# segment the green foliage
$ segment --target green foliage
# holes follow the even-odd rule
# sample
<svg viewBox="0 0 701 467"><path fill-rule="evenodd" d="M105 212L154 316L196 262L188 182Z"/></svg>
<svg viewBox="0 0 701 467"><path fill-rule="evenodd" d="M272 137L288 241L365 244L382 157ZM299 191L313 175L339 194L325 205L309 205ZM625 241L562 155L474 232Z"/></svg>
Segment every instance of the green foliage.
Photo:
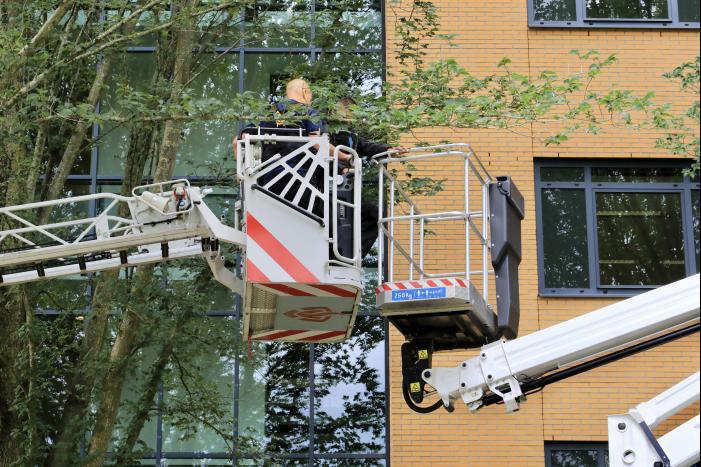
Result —
<svg viewBox="0 0 701 467"><path fill-rule="evenodd" d="M382 83L383 61L379 54L353 54L354 49L381 47L381 29L361 13L374 7L371 0L317 1L313 15L302 0L201 2L190 0L29 1L5 0L0 5L0 205L13 205L57 196L77 188L66 183L67 173L101 143L122 144L123 193L153 174L159 160L167 158L164 133L179 135L203 124L208 132L214 124L267 121L276 116L266 97L253 90L238 94L238 60L214 47L307 47L310 20L318 25L316 47L324 48L314 63L292 59L278 70L280 80L301 76L311 81L315 106L333 130L350 127L368 138L395 143L422 127L516 130L524 126L544 124L557 127L543 143L560 144L576 131L596 133L612 125L637 126L637 114L648 112L651 124L670 133L658 143L676 154L698 156L698 99L698 61L681 65L667 76L697 98L686 114L676 117L669 106L653 105L653 92L641 96L624 89L595 90L591 84L616 63L615 55L573 51L585 71L565 76L545 69L530 76L513 71L511 59L503 58L489 75L476 76L452 59L433 60L431 41L444 41L449 48L452 37L441 33L438 8L430 1L406 0L386 2L394 26L396 70ZM308 389L307 347L275 343L257 345L248 353L236 319L203 317L229 296L216 287L201 263L179 262L143 278L129 270L118 276L105 274L0 290L0 312L4 313L0 340L0 465L77 465L91 460L77 456L82 442L109 416L98 409L110 387L122 387L110 443L120 464L128 464L150 449L137 435L159 410L183 442L193 441L204 431L229 449L233 444L273 465L263 452L298 450L308 436L304 412ZM357 334L343 346L319 346L319 401L333 393L337 384L358 385L360 391L341 400L343 415L337 416L317 406L323 443L332 450L378 450L384 401L377 371L356 352L370 352L382 340L382 330L374 320L360 320ZM252 371L254 389L264 392L263 437L254 430L233 440L230 387L213 381L229 371L234 360ZM442 181L413 175L414 168L405 165L401 180L403 190L428 196L442 190ZM217 183L230 188L234 177L224 169L231 156L228 142L213 158L221 161ZM193 53L187 70L178 70L177 45L190 32ZM128 46L155 46L151 61L135 63ZM338 98L351 95L358 103L347 116L337 113ZM78 212L68 209L36 214L60 221ZM134 337L123 358L112 358L125 334ZM101 125L100 137L93 139L90 124ZM283 118L293 121L303 118L291 111ZM153 397L161 384L165 400ZM176 71L187 77L184 82L175 82ZM366 292L370 304L374 296L371 285ZM107 79L100 79L100 70L109 70ZM7 240L0 249L18 246ZM132 329L123 329L123 323L135 323ZM91 457L100 463L101 450ZM274 435L285 428L287 437Z"/></svg>
<svg viewBox="0 0 701 467"><path fill-rule="evenodd" d="M665 105L655 108L652 117L653 126L665 130L665 135L656 141L657 147L664 148L674 155L689 157L692 161L691 168L686 172L691 177L699 173L700 167L699 133L700 113L700 106L699 102L700 86L699 79L700 59L698 55L693 62L685 62L662 76L679 83L680 91L693 97L692 103L682 114L674 113L669 105Z"/></svg>

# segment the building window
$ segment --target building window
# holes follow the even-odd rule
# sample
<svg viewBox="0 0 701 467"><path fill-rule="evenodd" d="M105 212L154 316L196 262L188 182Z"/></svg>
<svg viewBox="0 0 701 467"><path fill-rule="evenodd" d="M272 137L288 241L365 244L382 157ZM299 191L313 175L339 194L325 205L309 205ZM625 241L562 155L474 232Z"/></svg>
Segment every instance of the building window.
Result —
<svg viewBox="0 0 701 467"><path fill-rule="evenodd" d="M699 185L698 174L693 180L684 174L685 164L680 161L668 162L584 161L580 160L567 162L541 160L536 162L536 194L538 210L538 244L540 293L544 295L605 295L626 296L684 278L699 271Z"/></svg>
<svg viewBox="0 0 701 467"><path fill-rule="evenodd" d="M212 465L350 465L381 466L389 464L389 417L387 393L389 350L386 344L387 324L374 308L373 272L366 269L368 286L350 339L340 344L295 345L276 342L241 342L241 311L231 292L219 287L197 327L188 328L188 333L198 333L206 341L214 336L234 340L226 349L236 349L231 356L212 352L209 359L180 362L202 382L201 387L185 387L178 378L164 379L156 395L159 404L142 430L139 445L140 465L173 466ZM383 1L367 0L355 2L353 10L339 10L338 2L327 0L260 0L251 3L241 24L235 24L217 40L209 52L219 60L205 59L208 69L199 71L187 88L194 99L214 98L223 101L250 91L266 103L271 94L280 94L280 83L290 77L290 67L309 70L309 79L315 79L313 64L322 64L365 93L381 89L383 70L384 42ZM218 215L233 222L232 206L237 190L231 175L235 168L230 142L244 122L214 121L184 123L173 178L187 178L193 185L214 188L206 203ZM79 156L69 178L67 196L103 192L120 193L133 134L139 134L140 127L106 122L90 129L99 143ZM125 96L134 91L154 96L152 79L157 62L156 38L148 35L115 60L109 85L100 104L100 112L119 111ZM188 390L209 390L214 396L212 406L222 412L202 421L194 433L186 412L178 409L188 402ZM61 294L86 297L86 314L92 285L89 279L78 275L44 283ZM104 203L94 201L70 208L95 213L105 208ZM150 182L156 169L152 160L146 164L143 181ZM125 389L125 397L135 400L141 388L135 383ZM182 278L184 272L171 265L161 267L173 278ZM59 314L47 299L42 313L52 317Z"/></svg>
<svg viewBox="0 0 701 467"><path fill-rule="evenodd" d="M544 0L528 0L529 14L529 25L533 27L572 27L657 28L699 28L699 0Z"/></svg>
<svg viewBox="0 0 701 467"><path fill-rule="evenodd" d="M580 442L554 442L545 444L545 467L609 467L608 448L607 443L603 442L586 443Z"/></svg>

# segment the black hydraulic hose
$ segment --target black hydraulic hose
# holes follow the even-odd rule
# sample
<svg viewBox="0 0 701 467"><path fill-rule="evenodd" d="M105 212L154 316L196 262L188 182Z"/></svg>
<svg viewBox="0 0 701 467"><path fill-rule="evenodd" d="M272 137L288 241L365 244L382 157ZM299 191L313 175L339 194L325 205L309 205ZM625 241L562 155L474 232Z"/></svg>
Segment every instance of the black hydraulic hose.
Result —
<svg viewBox="0 0 701 467"><path fill-rule="evenodd" d="M521 384L521 388L524 394L542 389L547 385L560 381L564 379L607 364L663 344L697 332L701 329L701 323L694 324L677 330L631 346L594 359L573 367L565 369L549 375ZM495 394L491 394L482 400L482 406L486 406L496 404L502 402L501 397Z"/></svg>
<svg viewBox="0 0 701 467"><path fill-rule="evenodd" d="M443 406L442 399L433 404L429 406L423 407L416 404L414 402L411 398L409 393L409 389L407 384L402 384L402 391L405 402L409 408L418 413L425 414L433 412L437 410Z"/></svg>

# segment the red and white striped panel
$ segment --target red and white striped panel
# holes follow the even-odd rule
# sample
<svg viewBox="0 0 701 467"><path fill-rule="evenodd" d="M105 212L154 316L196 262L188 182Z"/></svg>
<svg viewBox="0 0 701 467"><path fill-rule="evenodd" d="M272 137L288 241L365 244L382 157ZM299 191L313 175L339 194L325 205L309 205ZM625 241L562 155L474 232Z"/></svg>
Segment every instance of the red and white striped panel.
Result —
<svg viewBox="0 0 701 467"><path fill-rule="evenodd" d="M344 339L347 331L324 331L302 330L271 330L255 334L250 338L253 340L270 340L296 342L308 342L323 343L339 341Z"/></svg>
<svg viewBox="0 0 701 467"><path fill-rule="evenodd" d="M247 282L286 282L319 283L326 260L322 257L320 248L327 248L327 243L323 241L323 231L313 233L317 234L317 238L300 228L296 230L290 227L285 228L284 222L268 222L267 227L262 220L248 212L247 217L247 227L246 278ZM302 245L297 244L302 240ZM306 236L308 241L304 242Z"/></svg>
<svg viewBox="0 0 701 467"><path fill-rule="evenodd" d="M376 294L379 294L383 291L415 289L442 287L460 287L467 288L467 283L464 279L458 278L442 278L440 279L434 279L410 281L387 282L382 284L380 287L376 287Z"/></svg>
<svg viewBox="0 0 701 467"><path fill-rule="evenodd" d="M322 284L312 284L290 283L285 284L275 283L259 283L254 286L277 295L290 296L329 297L341 297L351 299L351 302L354 302L358 295L359 289L354 286Z"/></svg>

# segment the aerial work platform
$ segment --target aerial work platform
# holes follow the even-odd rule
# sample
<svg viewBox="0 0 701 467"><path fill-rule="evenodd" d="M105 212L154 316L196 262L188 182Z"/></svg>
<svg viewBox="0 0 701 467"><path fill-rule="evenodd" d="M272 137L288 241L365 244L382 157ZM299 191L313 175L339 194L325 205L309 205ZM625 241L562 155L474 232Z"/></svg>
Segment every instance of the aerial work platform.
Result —
<svg viewBox="0 0 701 467"><path fill-rule="evenodd" d="M337 146L333 157L329 157L329 141L327 136L311 136L280 134L284 129L269 129L257 128L244 134L238 143L237 174L242 183L243 204L239 214L247 239L247 250L244 272L246 285L243 326L245 339L299 342L338 342L350 337L362 290L362 277L360 243L360 225L361 161L355 156L353 178L338 176L338 155L341 150L353 154L353 149ZM353 230L341 233L338 229L342 219L348 218ZM351 191L340 193L344 185L350 185Z"/></svg>
<svg viewBox="0 0 701 467"><path fill-rule="evenodd" d="M502 336L516 337L519 313L517 267L520 260L520 222L523 217L523 199L509 177L492 177L468 144L447 144L411 149L401 155L389 151L373 157L379 166L378 185L380 189L379 217L380 257L386 264L386 272L379 274L377 290L377 307L410 340L414 338L430 339L434 350L478 347ZM437 165L460 168L460 180L452 191L440 192L428 197L412 195L401 167L408 163L414 164L411 177L420 177ZM490 289L496 287L497 311L490 305ZM463 268L457 271L446 270L447 266ZM435 261L434 255L448 260ZM437 211L436 206L450 208Z"/></svg>
<svg viewBox="0 0 701 467"><path fill-rule="evenodd" d="M299 342L338 342L350 337L363 288L361 260L361 216L362 164L352 148L337 146L331 153L328 135L305 135L301 129L277 128L247 128L237 142L237 178L241 186L232 226L219 220L206 205L207 190L192 186L185 179L136 186L130 196L102 193L0 208L0 284L7 285L75 274L84 274L181 258L204 257L217 280L243 297L243 334L245 339ZM468 145L452 144L407 150L408 154L382 153L372 159L379 165L379 260L388 269L379 273L377 303L381 312L410 340L429 339L433 350L477 347L503 336L515 337L518 326L517 266L520 259L520 220L523 216L523 200L508 176L493 179ZM464 186L460 189L458 206L438 212L422 208L404 185L404 164L440 161L462 168ZM431 271L437 255L427 240L429 234L442 238L444 250L462 258L462 271ZM224 242L234 246L242 260L239 265L225 259L220 247ZM339 175L339 158L341 151L353 156L350 174ZM443 240L437 224L458 223L458 234ZM404 275L394 268L400 255L408 267ZM496 286L496 311L491 307L489 293ZM439 195L426 204L443 205ZM92 206L81 215L80 203ZM399 232L408 227L405 238Z"/></svg>
<svg viewBox="0 0 701 467"><path fill-rule="evenodd" d="M328 136L263 134L258 131L246 133L238 143L237 169L241 198L237 203L233 226L225 223L208 208L205 198L210 190L192 186L185 179L137 186L130 196L102 193L0 208L0 287L77 274L85 274L183 258L202 257L207 261L216 279L228 288L243 296L244 339L303 342L338 342L350 336L362 290L360 240L360 195L361 171L359 158L354 158L354 174L337 177L339 151L355 155L353 149L340 146L330 155ZM242 262L235 265L236 253L225 259L221 247L224 242L233 245ZM57 214L42 222L40 212Z"/></svg>

